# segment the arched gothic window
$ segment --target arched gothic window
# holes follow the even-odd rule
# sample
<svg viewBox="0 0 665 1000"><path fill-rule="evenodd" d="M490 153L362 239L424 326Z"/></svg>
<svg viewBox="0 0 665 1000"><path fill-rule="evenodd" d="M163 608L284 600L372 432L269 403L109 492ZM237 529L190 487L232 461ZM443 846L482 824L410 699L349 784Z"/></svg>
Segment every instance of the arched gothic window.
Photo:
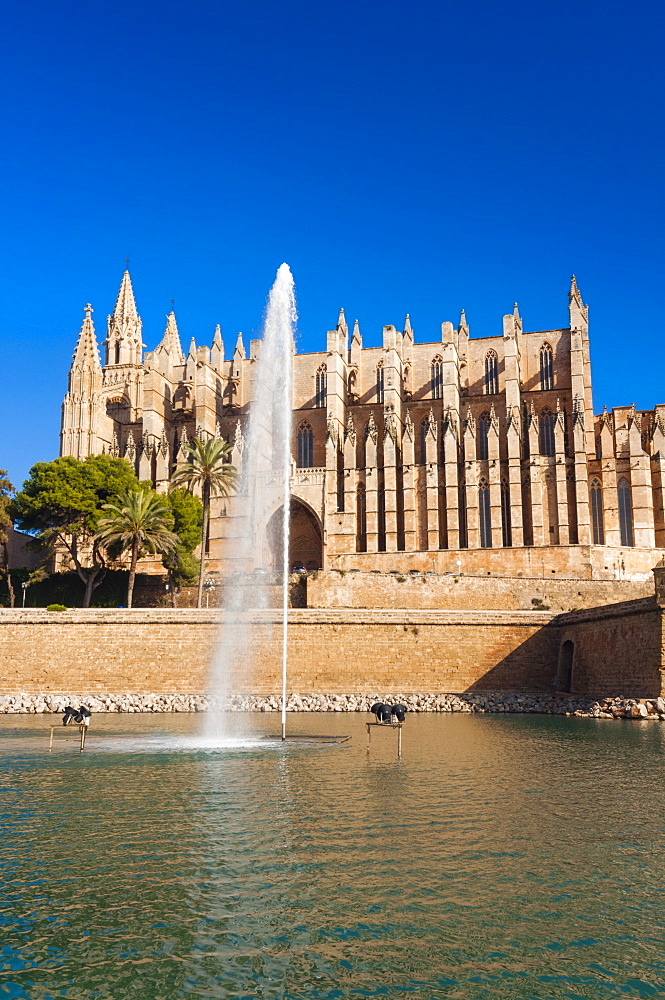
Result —
<svg viewBox="0 0 665 1000"><path fill-rule="evenodd" d="M478 443L478 460L488 460L488 437L491 421L489 411L484 411L479 418L477 427L478 431L477 441Z"/></svg>
<svg viewBox="0 0 665 1000"><path fill-rule="evenodd" d="M502 541L504 547L512 547L512 528L511 519L510 492L508 480L504 478L501 482L501 500L502 522Z"/></svg>
<svg viewBox="0 0 665 1000"><path fill-rule="evenodd" d="M540 353L540 386L541 390L550 390L554 388L553 365L553 353L552 348L547 342L541 346Z"/></svg>
<svg viewBox="0 0 665 1000"><path fill-rule="evenodd" d="M604 520L602 490L601 484L597 478L594 478L590 485L590 501L593 539L593 544L604 545Z"/></svg>
<svg viewBox="0 0 665 1000"><path fill-rule="evenodd" d="M311 426L306 420L298 426L297 437L297 468L309 468L313 467L313 431Z"/></svg>
<svg viewBox="0 0 665 1000"><path fill-rule="evenodd" d="M357 487L357 551L364 552L367 548L367 529L365 484L359 483Z"/></svg>
<svg viewBox="0 0 665 1000"><path fill-rule="evenodd" d="M443 362L440 356L436 356L431 363L431 390L433 399L441 399L443 396Z"/></svg>
<svg viewBox="0 0 665 1000"><path fill-rule="evenodd" d="M429 419L426 417L422 419L420 426L420 463L424 465L427 460L427 451L426 440L429 427Z"/></svg>
<svg viewBox="0 0 665 1000"><path fill-rule="evenodd" d="M540 412L539 433L540 455L554 456L555 452L555 438L554 434L555 418L555 414L547 407Z"/></svg>
<svg viewBox="0 0 665 1000"><path fill-rule="evenodd" d="M498 381L498 358L495 351L490 350L485 357L485 394L496 394L499 392Z"/></svg>
<svg viewBox="0 0 665 1000"><path fill-rule="evenodd" d="M632 503L631 488L630 484L624 477L619 481L618 488L618 499L621 545L631 548L634 544Z"/></svg>
<svg viewBox="0 0 665 1000"><path fill-rule="evenodd" d="M483 548L487 548L492 547L490 498L489 487L487 480L483 478L480 481L478 489L479 509L480 545Z"/></svg>
<svg viewBox="0 0 665 1000"><path fill-rule="evenodd" d="M325 364L322 364L318 369L316 373L316 383L315 406L318 408L325 408L327 404L327 368Z"/></svg>
<svg viewBox="0 0 665 1000"><path fill-rule="evenodd" d="M377 402L382 404L384 401L384 370L383 363L381 360L377 366L376 375L376 394Z"/></svg>

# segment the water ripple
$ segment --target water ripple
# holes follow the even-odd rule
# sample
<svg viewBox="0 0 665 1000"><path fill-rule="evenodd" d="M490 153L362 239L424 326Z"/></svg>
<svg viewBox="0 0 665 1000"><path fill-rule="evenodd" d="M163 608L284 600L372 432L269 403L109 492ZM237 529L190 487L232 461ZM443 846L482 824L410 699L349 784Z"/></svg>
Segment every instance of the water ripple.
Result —
<svg viewBox="0 0 665 1000"><path fill-rule="evenodd" d="M296 716L291 725L301 731L353 732L351 744L306 747L261 740L266 729L277 735L277 718L250 718L253 731L220 749L200 740L194 717L96 717L84 754L64 742L46 754L45 720L27 717L2 720L0 732L0 866L0 998L158 1000L186 997L298 999L308 998L399 997L511 1000L574 998L652 997L664 994L665 792L659 779L665 745L665 727L537 717L415 716L406 722L403 761L395 760L394 732L377 733L370 754L365 753L364 716Z"/></svg>

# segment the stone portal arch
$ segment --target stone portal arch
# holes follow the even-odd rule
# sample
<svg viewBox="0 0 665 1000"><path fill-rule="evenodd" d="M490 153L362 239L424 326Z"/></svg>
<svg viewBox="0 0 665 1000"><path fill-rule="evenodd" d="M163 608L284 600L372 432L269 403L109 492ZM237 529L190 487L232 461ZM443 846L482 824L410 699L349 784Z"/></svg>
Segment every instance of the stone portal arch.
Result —
<svg viewBox="0 0 665 1000"><path fill-rule="evenodd" d="M322 568L323 558L323 538L321 524L317 516L310 507L295 497L291 497L289 561L290 569L303 567L310 571ZM279 559L282 548L283 507L282 506L271 516L268 526L268 537L272 553L273 568L277 569L276 563Z"/></svg>

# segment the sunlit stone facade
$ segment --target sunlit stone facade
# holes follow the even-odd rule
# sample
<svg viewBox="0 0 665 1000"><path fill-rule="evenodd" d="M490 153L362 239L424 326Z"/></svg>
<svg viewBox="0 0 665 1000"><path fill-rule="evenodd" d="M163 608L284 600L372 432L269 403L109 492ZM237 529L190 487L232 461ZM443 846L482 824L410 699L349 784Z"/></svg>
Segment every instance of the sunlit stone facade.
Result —
<svg viewBox="0 0 665 1000"><path fill-rule="evenodd" d="M439 342L417 344L407 315L403 330L384 326L382 347L363 348L358 322L350 331L342 311L321 352L295 355L294 400L292 563L315 567L488 573L504 575L631 576L647 573L665 549L665 403L645 412L624 405L596 416L593 410L587 309L573 277L569 293L568 328L526 332L517 308L503 319L503 335L471 338L464 312L457 326L444 321ZM233 445L233 462L240 464L260 342L251 340L248 356L239 333L231 357L226 359L219 326L209 346L196 346L193 337L185 356L173 312L158 347L146 353L129 273L125 271L113 315L108 317L105 362L101 364L89 305L76 348L63 407L61 454L81 457L102 452L125 457L143 478L165 491L185 441L197 436L221 436ZM223 569L228 539L242 529L242 500L216 501L209 543L210 569Z"/></svg>

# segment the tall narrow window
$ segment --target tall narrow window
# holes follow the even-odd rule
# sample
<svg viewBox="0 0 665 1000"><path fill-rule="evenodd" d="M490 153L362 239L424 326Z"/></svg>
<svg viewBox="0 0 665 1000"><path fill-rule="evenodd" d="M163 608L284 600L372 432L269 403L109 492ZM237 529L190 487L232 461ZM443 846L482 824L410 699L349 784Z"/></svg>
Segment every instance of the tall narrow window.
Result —
<svg viewBox="0 0 665 1000"><path fill-rule="evenodd" d="M364 552L367 548L367 528L365 487L363 483L359 483L357 487L357 551Z"/></svg>
<svg viewBox="0 0 665 1000"><path fill-rule="evenodd" d="M377 402L382 404L384 401L384 373L383 362L379 362L376 372L376 394Z"/></svg>
<svg viewBox="0 0 665 1000"><path fill-rule="evenodd" d="M604 522L603 507L602 488L598 479L594 478L590 485L590 501L592 524L593 544L604 545Z"/></svg>
<svg viewBox="0 0 665 1000"><path fill-rule="evenodd" d="M477 439L478 445L478 460L488 460L488 436L491 421L489 411L484 411L480 416L478 422L478 435Z"/></svg>
<svg viewBox="0 0 665 1000"><path fill-rule="evenodd" d="M499 392L498 381L498 358L495 351L490 350L485 357L485 394L496 394Z"/></svg>
<svg viewBox="0 0 665 1000"><path fill-rule="evenodd" d="M491 518L489 486L486 479L481 479L478 490L479 508L480 546L484 548L492 547Z"/></svg>
<svg viewBox="0 0 665 1000"><path fill-rule="evenodd" d="M337 456L337 508L338 512L344 512L345 508L345 492L344 469L344 459L343 452L338 451Z"/></svg>
<svg viewBox="0 0 665 1000"><path fill-rule="evenodd" d="M624 477L619 481L618 488L618 499L621 545L631 548L634 544L631 487Z"/></svg>
<svg viewBox="0 0 665 1000"><path fill-rule="evenodd" d="M384 483L379 483L377 494L377 504L378 548L379 551L386 551L386 533L385 488Z"/></svg>
<svg viewBox="0 0 665 1000"><path fill-rule="evenodd" d="M459 548L468 548L467 504L466 497L466 488L464 483L461 479L458 488L459 514L459 530L460 534L459 541Z"/></svg>
<svg viewBox="0 0 665 1000"><path fill-rule="evenodd" d="M504 547L512 547L512 527L511 520L510 491L508 481L504 478L501 483L501 500L502 522L502 541Z"/></svg>
<svg viewBox="0 0 665 1000"><path fill-rule="evenodd" d="M553 365L553 354L552 347L546 343L540 348L540 386L541 390L550 390L554 388Z"/></svg>
<svg viewBox="0 0 665 1000"><path fill-rule="evenodd" d="M555 438L554 434L555 414L547 407L540 412L539 433L540 455L554 456L555 452Z"/></svg>
<svg viewBox="0 0 665 1000"><path fill-rule="evenodd" d="M299 427L297 433L297 468L309 468L313 467L313 431L311 425L305 421Z"/></svg>
<svg viewBox="0 0 665 1000"><path fill-rule="evenodd" d="M438 356L433 359L431 366L431 383L432 399L441 399L443 396L443 360Z"/></svg>
<svg viewBox="0 0 665 1000"><path fill-rule="evenodd" d="M427 448L426 441L429 428L429 418L423 418L420 425L420 463L425 465L427 461Z"/></svg>
<svg viewBox="0 0 665 1000"><path fill-rule="evenodd" d="M325 408L327 404L327 368L325 363L318 368L316 375L316 383L315 406L318 408Z"/></svg>

